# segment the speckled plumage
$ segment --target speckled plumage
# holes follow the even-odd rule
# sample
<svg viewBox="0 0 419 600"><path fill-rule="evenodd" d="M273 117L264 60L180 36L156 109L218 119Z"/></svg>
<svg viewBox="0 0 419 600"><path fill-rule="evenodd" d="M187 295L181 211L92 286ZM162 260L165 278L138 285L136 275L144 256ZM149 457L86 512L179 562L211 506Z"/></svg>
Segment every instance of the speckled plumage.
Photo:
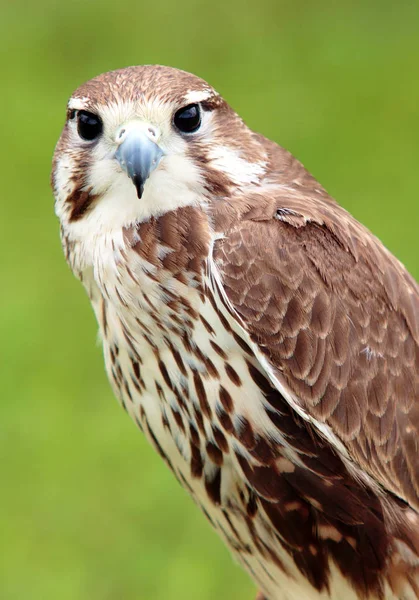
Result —
<svg viewBox="0 0 419 600"><path fill-rule="evenodd" d="M165 67L148 66L126 69L102 75L78 89L70 100L68 119L55 153L52 179L66 259L87 290L101 329L107 372L117 397L269 600L340 599L419 600L419 460L417 450L418 411L419 297L417 284L379 241L336 204L290 153L248 129L222 98L205 82L192 75ZM135 120L151 124L166 155L147 181L142 199L114 159L116 128ZM102 138L93 144L80 141L71 116L78 109L100 114L104 124ZM184 136L173 130L173 112L192 102L199 102L204 114L198 132Z"/></svg>

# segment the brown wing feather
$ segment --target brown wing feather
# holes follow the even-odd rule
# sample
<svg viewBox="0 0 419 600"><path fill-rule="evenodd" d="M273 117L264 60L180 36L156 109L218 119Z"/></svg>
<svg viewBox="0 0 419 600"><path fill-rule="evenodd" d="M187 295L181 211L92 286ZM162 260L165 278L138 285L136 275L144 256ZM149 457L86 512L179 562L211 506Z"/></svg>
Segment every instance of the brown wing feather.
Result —
<svg viewBox="0 0 419 600"><path fill-rule="evenodd" d="M237 198L216 206L213 214L216 229L225 236L214 246L214 260L220 272L226 295L251 336L275 370L280 381L296 396L302 407L316 419L327 424L342 441L355 461L385 487L419 508L419 287L400 262L366 229L333 201L298 162L282 150L281 162L287 161L288 184L279 179L279 185L266 186L266 192Z"/></svg>

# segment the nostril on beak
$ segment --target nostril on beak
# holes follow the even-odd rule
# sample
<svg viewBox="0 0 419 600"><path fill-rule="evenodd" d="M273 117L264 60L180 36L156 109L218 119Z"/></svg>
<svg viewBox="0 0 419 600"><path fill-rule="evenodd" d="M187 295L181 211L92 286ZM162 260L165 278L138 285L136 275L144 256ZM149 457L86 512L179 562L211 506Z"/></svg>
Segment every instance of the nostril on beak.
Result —
<svg viewBox="0 0 419 600"><path fill-rule="evenodd" d="M122 125L121 128L117 130L116 134L115 139L116 144L119 145L123 143L127 137L131 135L135 131L142 133L148 137L152 142L157 143L160 136L160 132L158 128L152 125L139 122L133 122L126 125Z"/></svg>

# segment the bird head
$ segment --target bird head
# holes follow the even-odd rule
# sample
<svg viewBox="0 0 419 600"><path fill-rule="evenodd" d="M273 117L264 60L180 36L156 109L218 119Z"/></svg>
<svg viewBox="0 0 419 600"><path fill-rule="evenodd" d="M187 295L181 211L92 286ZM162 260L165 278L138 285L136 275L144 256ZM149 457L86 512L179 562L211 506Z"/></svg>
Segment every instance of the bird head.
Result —
<svg viewBox="0 0 419 600"><path fill-rule="evenodd" d="M52 175L52 185L56 200L56 211L68 238L78 239L88 232L98 234L139 223L185 206L202 206L217 199L225 198L239 189L259 182L266 170L266 153L256 136L212 87L198 77L173 68L158 66L141 66L127 68L103 74L89 81L76 90L68 102L66 122L55 151Z"/></svg>

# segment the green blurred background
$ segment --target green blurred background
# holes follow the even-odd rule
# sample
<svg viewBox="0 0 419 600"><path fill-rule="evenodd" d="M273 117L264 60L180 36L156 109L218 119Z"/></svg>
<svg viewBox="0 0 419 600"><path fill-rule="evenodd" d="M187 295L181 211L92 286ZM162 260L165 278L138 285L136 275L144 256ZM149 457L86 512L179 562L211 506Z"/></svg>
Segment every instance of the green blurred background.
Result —
<svg viewBox="0 0 419 600"><path fill-rule="evenodd" d="M117 404L106 380L92 312L82 289L67 268L61 252L49 183L50 158L64 119L67 98L77 85L101 72L132 64L165 63L195 72L212 83L253 128L278 141L297 155L325 186L349 210L370 227L418 278L419 50L419 4L415 2L306 2L260 1L246 5L240 1L184 2L127 0L114 3L40 0L32 3L10 2L1 6L0 42L1 80L1 263L3 287L0 316L2 342L0 422L1 485L0 496L0 600L211 600L251 600L254 591L248 579L234 563L204 519Z"/></svg>

